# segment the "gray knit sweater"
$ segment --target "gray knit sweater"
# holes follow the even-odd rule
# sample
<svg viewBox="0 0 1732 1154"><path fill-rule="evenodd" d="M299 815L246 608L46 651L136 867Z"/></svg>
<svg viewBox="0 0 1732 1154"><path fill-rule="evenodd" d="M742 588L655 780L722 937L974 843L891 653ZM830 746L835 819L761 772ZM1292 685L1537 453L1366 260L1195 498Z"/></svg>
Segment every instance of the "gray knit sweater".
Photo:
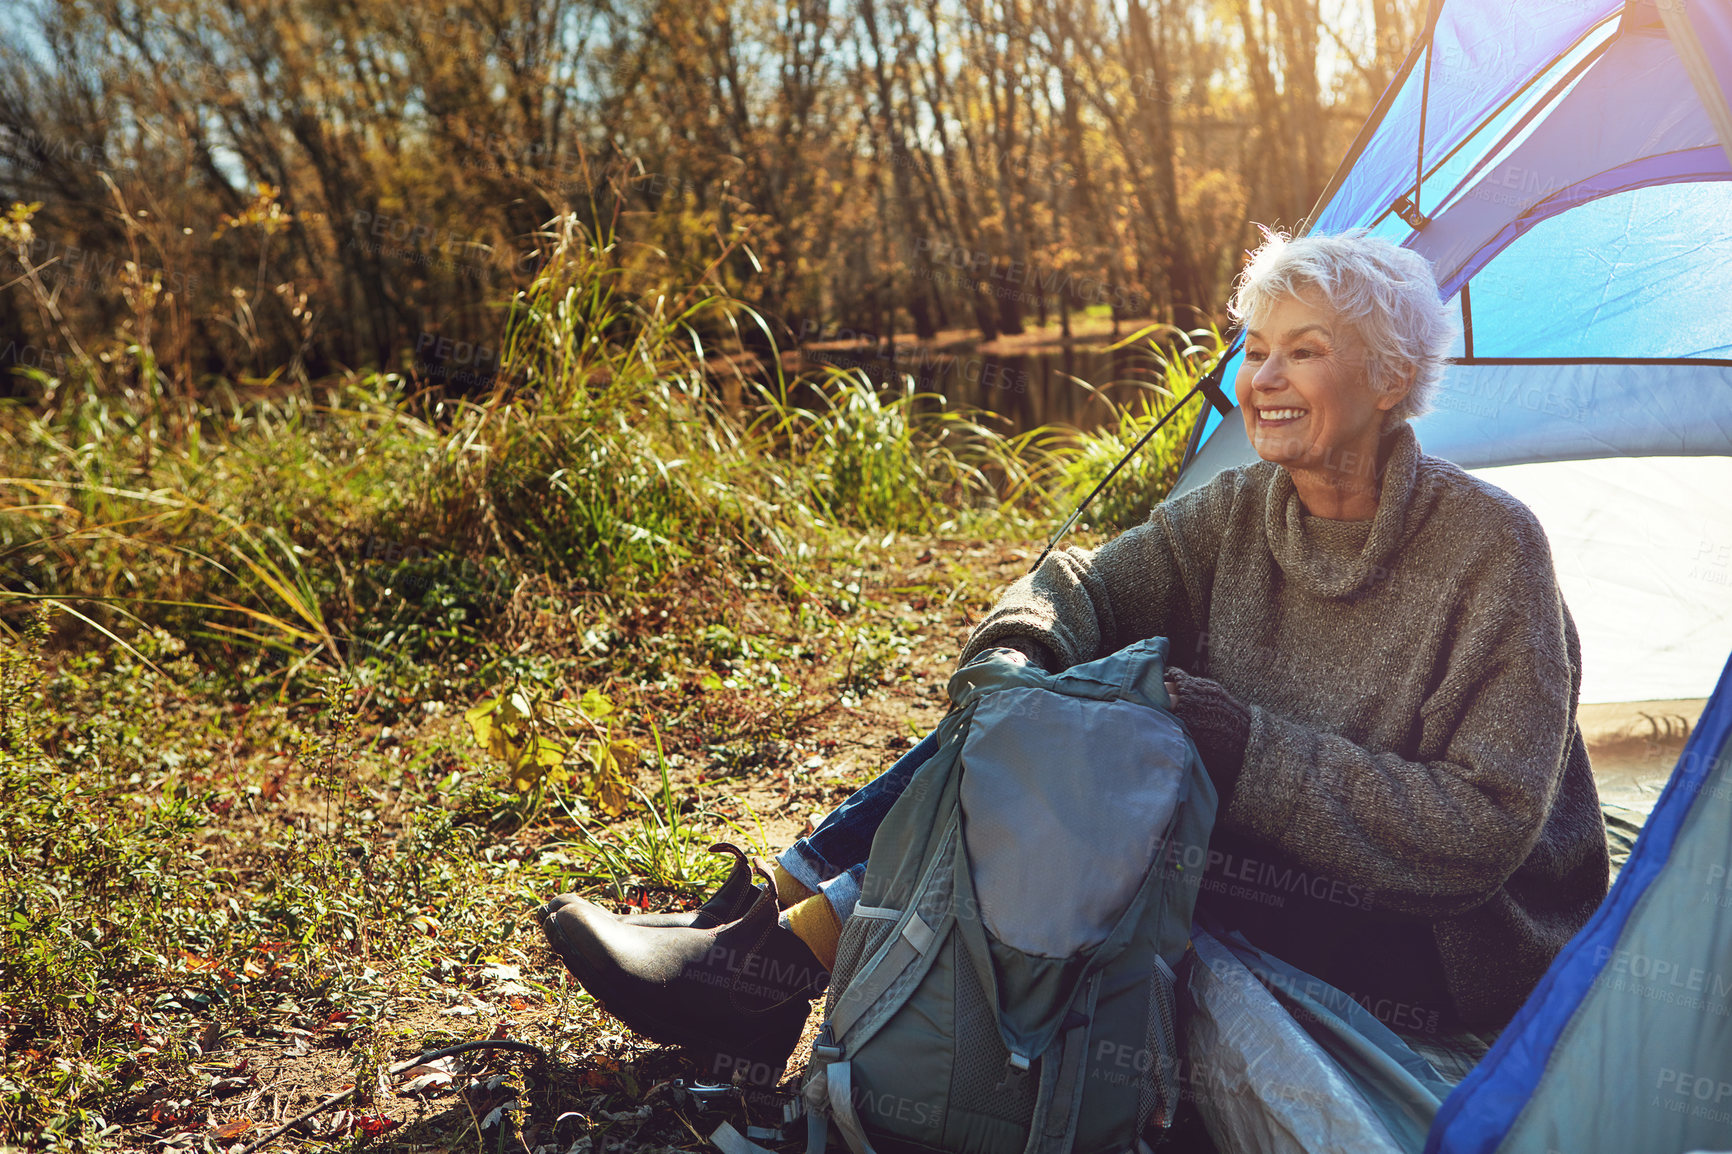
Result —
<svg viewBox="0 0 1732 1154"><path fill-rule="evenodd" d="M1172 663L1217 680L1252 712L1243 769L1218 819L1200 911L1243 929L1253 942L1355 995L1398 1030L1501 1027L1530 992L1560 947L1586 920L1607 891L1609 866L1603 819L1576 713L1580 682L1580 642L1557 585L1546 538L1533 513L1512 496L1421 450L1405 423L1385 438L1379 505L1370 522L1333 521L1307 515L1287 471L1266 461L1227 471L1200 489L1155 507L1148 521L1094 551L1067 549L1012 586L970 637L962 661L1006 639L1033 638L1069 666L1158 634L1172 639Z"/></svg>

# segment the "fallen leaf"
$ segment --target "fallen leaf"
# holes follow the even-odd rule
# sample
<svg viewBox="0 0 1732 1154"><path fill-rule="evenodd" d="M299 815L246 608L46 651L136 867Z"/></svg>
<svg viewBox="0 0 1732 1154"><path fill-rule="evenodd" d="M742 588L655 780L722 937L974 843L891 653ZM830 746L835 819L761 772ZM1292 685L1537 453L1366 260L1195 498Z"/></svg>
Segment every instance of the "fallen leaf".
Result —
<svg viewBox="0 0 1732 1154"><path fill-rule="evenodd" d="M364 1114L354 1117L354 1126L367 1136L376 1136L402 1125L400 1121L378 1114Z"/></svg>
<svg viewBox="0 0 1732 1154"><path fill-rule="evenodd" d="M442 1090L449 1087L454 1079L450 1075L439 1073L427 1073L414 1078L400 1088L398 1093L406 1095Z"/></svg>
<svg viewBox="0 0 1732 1154"><path fill-rule="evenodd" d="M485 748L493 751L495 732L495 726L491 715L498 710L500 702L496 697L483 701L467 711L464 716L477 742Z"/></svg>
<svg viewBox="0 0 1732 1154"><path fill-rule="evenodd" d="M448 1057L431 1062L419 1064L405 1073L411 1080L403 1086L399 1093L417 1093L446 1088L453 1084L455 1073L455 1061L453 1057Z"/></svg>
<svg viewBox="0 0 1732 1154"><path fill-rule="evenodd" d="M183 1124L191 1120L194 1113L193 1104L190 1099L182 1100L169 1099L154 1103L149 1112L149 1117L152 1122L159 1125L176 1125Z"/></svg>
<svg viewBox="0 0 1732 1154"><path fill-rule="evenodd" d="M256 1085L257 1081L256 1075L231 1077L213 1080L209 1091L216 1097L227 1097Z"/></svg>
<svg viewBox="0 0 1732 1154"><path fill-rule="evenodd" d="M596 742L587 752L592 766L589 776L583 787L584 794L609 816L622 816L630 803L630 783L641 752L636 743L626 740Z"/></svg>
<svg viewBox="0 0 1732 1154"><path fill-rule="evenodd" d="M255 1123L247 1119L240 1119L217 1126L212 1135L221 1140L232 1140L245 1134L254 1128Z"/></svg>

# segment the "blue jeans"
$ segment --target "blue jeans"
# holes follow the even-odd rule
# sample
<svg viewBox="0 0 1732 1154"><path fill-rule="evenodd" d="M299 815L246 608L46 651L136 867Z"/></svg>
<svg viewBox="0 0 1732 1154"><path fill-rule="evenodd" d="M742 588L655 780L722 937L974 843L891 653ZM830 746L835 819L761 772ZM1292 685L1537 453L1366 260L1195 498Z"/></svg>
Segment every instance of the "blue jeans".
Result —
<svg viewBox="0 0 1732 1154"><path fill-rule="evenodd" d="M777 860L786 872L809 889L827 897L840 923L848 918L859 899L861 882L874 836L883 819L916 772L939 748L936 733L931 733L907 752L889 769L854 793L823 820L810 836L795 841Z"/></svg>

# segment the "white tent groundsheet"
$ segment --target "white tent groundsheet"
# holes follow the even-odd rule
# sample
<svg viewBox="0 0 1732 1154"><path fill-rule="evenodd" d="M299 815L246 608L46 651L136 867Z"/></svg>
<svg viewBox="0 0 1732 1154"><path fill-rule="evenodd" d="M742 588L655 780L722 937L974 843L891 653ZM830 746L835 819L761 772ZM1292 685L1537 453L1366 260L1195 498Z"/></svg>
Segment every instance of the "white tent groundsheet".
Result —
<svg viewBox="0 0 1732 1154"><path fill-rule="evenodd" d="M1644 457L1526 464L1472 470L1477 476L1511 493L1530 507L1546 529L1564 597L1583 639L1582 703L1706 697L1732 647L1732 457Z"/></svg>

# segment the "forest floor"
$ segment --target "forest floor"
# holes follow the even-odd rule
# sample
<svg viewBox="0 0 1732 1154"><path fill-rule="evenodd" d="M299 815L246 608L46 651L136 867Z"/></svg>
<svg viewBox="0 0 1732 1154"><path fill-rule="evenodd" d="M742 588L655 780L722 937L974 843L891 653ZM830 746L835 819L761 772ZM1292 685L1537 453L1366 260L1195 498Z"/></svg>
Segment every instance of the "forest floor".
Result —
<svg viewBox="0 0 1732 1154"><path fill-rule="evenodd" d="M573 889L621 910L688 908L727 865L707 844L728 839L768 858L887 766L944 715L946 681L971 627L1002 586L1028 569L1031 551L980 542L935 541L867 550L841 573L848 629L802 637L776 599L744 591L716 613L769 652L805 655L805 668L766 676L746 655L664 670L659 682L603 683L621 733L665 754L666 787L647 751L636 770L636 799L616 818L583 801L576 781L532 803L500 784L505 768L479 746L464 715L475 699L460 677L417 695L375 686L356 694L350 736L336 742L336 769L304 742L334 724L317 702L221 706L133 676L131 709L116 702L116 674L62 654L47 656L48 752L60 756L84 743L152 749L130 780L103 786L137 812L178 813L174 836L103 817L84 857L115 860L94 875L126 874L134 887L161 887L165 906L131 905L113 919L157 919L128 927L142 960L93 991L82 1046L73 1045L23 997L0 1007L8 1053L0 1077L15 1115L51 1116L50 1131L11 1133L28 1147L75 1146L237 1154L304 1110L351 1086L361 1093L270 1142L270 1149L464 1150L575 1154L700 1147L724 1120L772 1145L782 1095L690 1092L705 1076L681 1050L641 1042L598 1008L548 952L532 914L537 903ZM438 1048L483 1038L528 1042L545 1054L474 1052L391 1075L390 1066ZM361 873L297 873L331 844ZM92 950L123 937L98 914L88 931ZM42 978L74 991L85 978L45 969ZM692 616L675 627L697 638L716 628ZM577 672L554 679L570 697L585 689ZM806 1049L803 1043L782 1090L791 1092ZM436 813L443 838L422 835ZM112 731L123 716L134 718L130 734Z"/></svg>

